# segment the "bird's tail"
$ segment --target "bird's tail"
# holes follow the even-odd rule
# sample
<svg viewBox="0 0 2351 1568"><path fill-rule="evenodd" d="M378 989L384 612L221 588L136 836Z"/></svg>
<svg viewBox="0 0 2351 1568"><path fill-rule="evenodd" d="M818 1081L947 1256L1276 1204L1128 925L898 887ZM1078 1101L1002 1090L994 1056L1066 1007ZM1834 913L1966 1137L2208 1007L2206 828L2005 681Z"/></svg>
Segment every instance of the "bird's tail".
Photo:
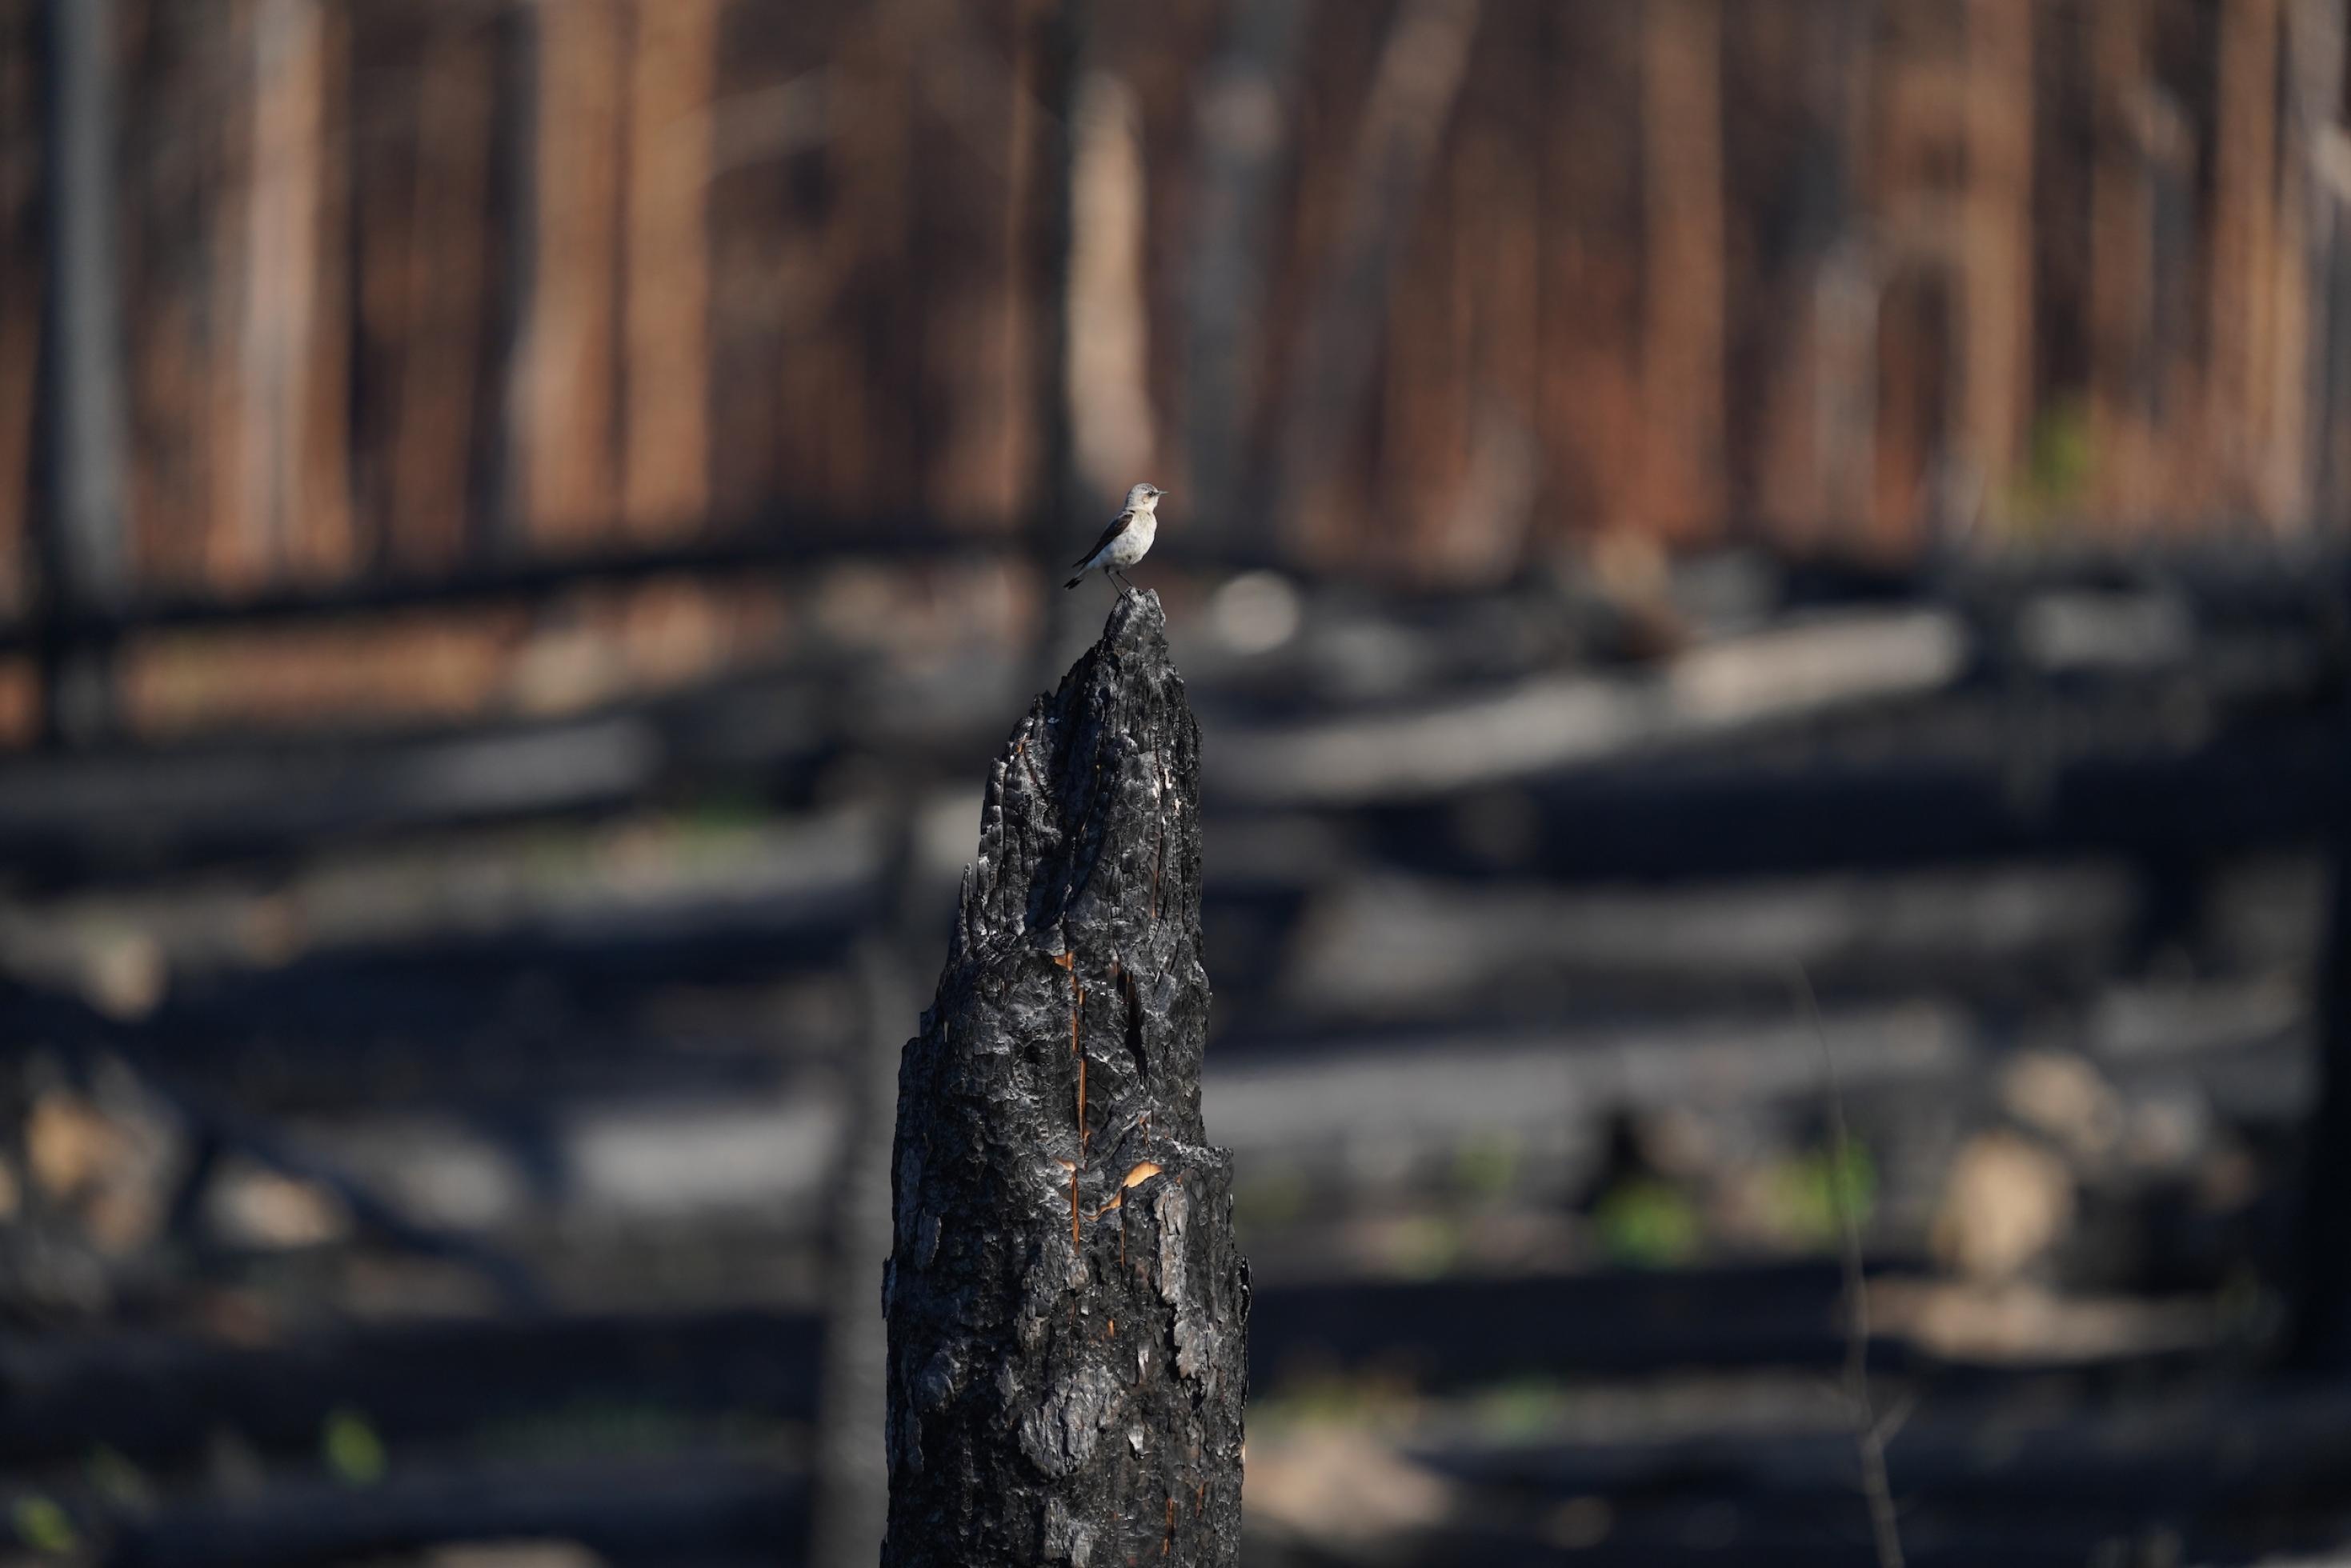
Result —
<svg viewBox="0 0 2351 1568"><path fill-rule="evenodd" d="M1074 589L1082 579L1082 573L1079 576L1074 576L1067 581L1064 586L1066 589Z"/></svg>

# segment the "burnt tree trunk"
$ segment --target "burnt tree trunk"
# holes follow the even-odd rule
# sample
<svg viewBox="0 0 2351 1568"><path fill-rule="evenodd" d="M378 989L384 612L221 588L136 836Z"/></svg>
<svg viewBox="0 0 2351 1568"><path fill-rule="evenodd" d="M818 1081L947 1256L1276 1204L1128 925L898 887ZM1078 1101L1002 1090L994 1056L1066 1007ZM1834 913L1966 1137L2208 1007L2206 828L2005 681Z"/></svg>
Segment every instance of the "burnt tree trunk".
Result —
<svg viewBox="0 0 2351 1568"><path fill-rule="evenodd" d="M938 992L901 1064L893 1183L893 1253L883 1282L889 1336L887 1446L892 1490L884 1565L1235 1563L1238 1553L1248 1275L1230 1232L1231 1156L1205 1145L1198 1086L1210 992L1201 961L1198 729L1169 658L1156 596L1122 597L1099 641L1022 721L991 769L976 863L967 873Z"/></svg>

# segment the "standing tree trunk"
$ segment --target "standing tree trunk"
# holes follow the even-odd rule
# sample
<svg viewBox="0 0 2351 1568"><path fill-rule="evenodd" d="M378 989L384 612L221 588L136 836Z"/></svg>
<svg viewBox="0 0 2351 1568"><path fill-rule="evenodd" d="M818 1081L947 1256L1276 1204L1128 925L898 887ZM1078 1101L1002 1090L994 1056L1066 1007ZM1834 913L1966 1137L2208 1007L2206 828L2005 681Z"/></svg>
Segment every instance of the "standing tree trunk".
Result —
<svg viewBox="0 0 2351 1568"><path fill-rule="evenodd" d="M626 175L621 267L622 403L621 507L632 539L664 542L693 534L709 511L711 305L709 193L713 175L711 127L723 16L719 0L640 0L632 8L626 118Z"/></svg>
<svg viewBox="0 0 2351 1568"><path fill-rule="evenodd" d="M2000 524L2013 487L2032 413L2034 252L2032 229L2034 9L2021 0L1973 0L1967 16L1963 146L1968 165L1958 254L1960 315L1955 345L1960 381L1947 418L1956 428L1965 467L1947 479L1932 501L1934 524L1963 531L1986 511Z"/></svg>
<svg viewBox="0 0 2351 1568"><path fill-rule="evenodd" d="M531 540L545 546L573 547L596 541L621 507L616 456L619 450L620 296L624 111L630 74L628 19L616 0L549 0L536 8L534 213L523 330L514 359L514 434Z"/></svg>
<svg viewBox="0 0 2351 1568"><path fill-rule="evenodd" d="M131 586L122 481L128 447L123 407L121 299L116 238L116 11L107 0L52 0L47 8L46 196L48 291L47 299L47 513L42 577L47 614L61 618L119 608ZM88 742L114 729L117 718L110 655L105 649L74 649L44 634L44 736L52 742Z"/></svg>
<svg viewBox="0 0 2351 1568"><path fill-rule="evenodd" d="M1201 961L1198 730L1169 659L1156 596L1122 597L1098 642L1019 724L990 774L977 862L967 873L937 995L901 1064L893 1190L893 1253L883 1282L888 1330L889 1568L1016 1563L1232 1565L1238 1558L1248 1272L1230 1235L1231 1157L1205 1144L1198 1086L1210 992Z"/></svg>
<svg viewBox="0 0 2351 1568"><path fill-rule="evenodd" d="M1642 10L1641 115L1645 275L1641 317L1639 525L1668 543L1691 544L1719 536L1726 509L1726 276L1722 119L1722 8L1717 0L1658 0Z"/></svg>

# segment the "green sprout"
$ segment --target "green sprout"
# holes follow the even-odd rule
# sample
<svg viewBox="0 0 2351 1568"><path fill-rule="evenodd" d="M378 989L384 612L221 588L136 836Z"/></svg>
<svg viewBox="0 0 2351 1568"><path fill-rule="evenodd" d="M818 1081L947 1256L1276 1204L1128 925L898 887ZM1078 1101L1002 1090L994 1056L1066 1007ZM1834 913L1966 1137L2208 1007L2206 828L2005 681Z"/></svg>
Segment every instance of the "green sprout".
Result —
<svg viewBox="0 0 2351 1568"><path fill-rule="evenodd" d="M1856 1230L1866 1228L1876 1197L1876 1173L1867 1149L1857 1143L1846 1143L1841 1158L1828 1149L1814 1150L1778 1164L1769 1171L1769 1210L1778 1230L1792 1240L1813 1247L1828 1248L1840 1244L1844 1222L1848 1217Z"/></svg>
<svg viewBox="0 0 2351 1568"><path fill-rule="evenodd" d="M12 1522L17 1538L27 1549L54 1555L73 1552L78 1544L78 1535L68 1514L57 1501L41 1494L26 1494L16 1499L11 1510Z"/></svg>
<svg viewBox="0 0 2351 1568"><path fill-rule="evenodd" d="M1664 1267L1687 1262L1698 1251L1702 1239L1699 1217L1691 1199L1678 1189L1653 1179L1635 1178L1615 1185L1601 1199L1594 1216L1604 1250L1613 1262L1637 1267Z"/></svg>
<svg viewBox="0 0 2351 1568"><path fill-rule="evenodd" d="M322 1455L329 1469L344 1482L357 1486L372 1485L381 1480L387 1469L386 1451L381 1439L364 1415L350 1407L340 1407L329 1415L322 1434Z"/></svg>

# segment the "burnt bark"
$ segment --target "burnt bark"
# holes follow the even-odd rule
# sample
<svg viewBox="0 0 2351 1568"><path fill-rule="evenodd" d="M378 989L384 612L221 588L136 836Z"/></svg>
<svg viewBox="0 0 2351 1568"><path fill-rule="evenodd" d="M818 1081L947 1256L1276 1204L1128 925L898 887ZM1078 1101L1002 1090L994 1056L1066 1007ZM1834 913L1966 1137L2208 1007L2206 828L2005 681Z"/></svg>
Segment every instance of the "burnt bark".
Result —
<svg viewBox="0 0 2351 1568"><path fill-rule="evenodd" d="M883 1282L889 1335L887 1445L892 1490L884 1565L1233 1563L1238 1560L1249 1275L1231 1237L1231 1156L1206 1145L1198 1088L1210 992L1201 961L1198 730L1167 652L1160 602L1148 593L1122 597L1097 643L1025 717L991 768L977 861L967 872L938 992L902 1059L893 1176L893 1252Z"/></svg>

